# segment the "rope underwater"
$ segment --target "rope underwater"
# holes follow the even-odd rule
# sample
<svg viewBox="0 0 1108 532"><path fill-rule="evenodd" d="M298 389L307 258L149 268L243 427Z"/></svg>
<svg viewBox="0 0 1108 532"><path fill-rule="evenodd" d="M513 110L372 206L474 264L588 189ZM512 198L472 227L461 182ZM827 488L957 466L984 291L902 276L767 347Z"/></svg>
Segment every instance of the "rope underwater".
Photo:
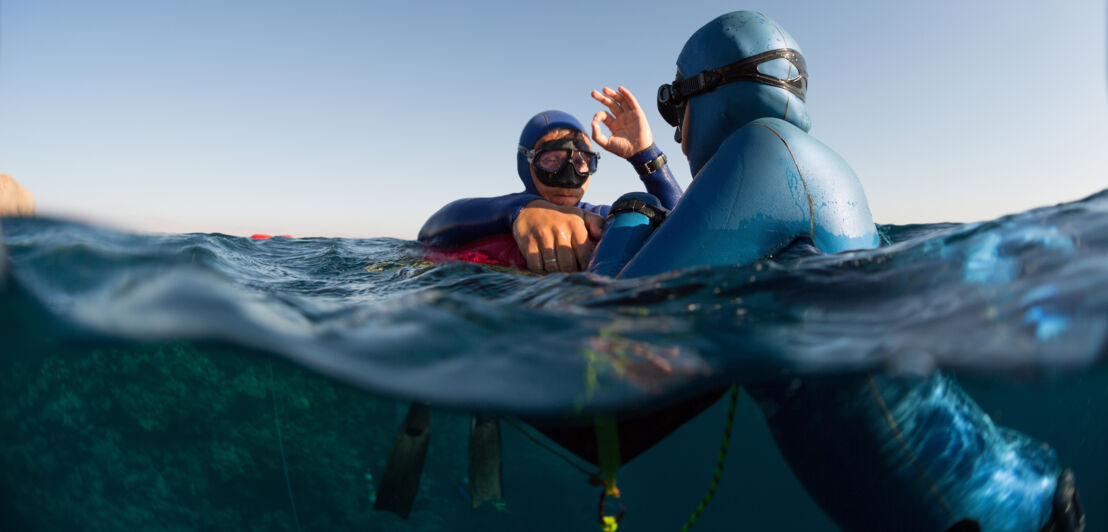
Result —
<svg viewBox="0 0 1108 532"><path fill-rule="evenodd" d="M739 393L739 388L737 384L733 384L731 388L731 394L728 414L726 419L723 438L721 442L720 452L717 459L717 464L712 481L706 494L692 515L680 531L683 532L688 532L708 505L713 497L721 478L729 445Z"/></svg>
<svg viewBox="0 0 1108 532"><path fill-rule="evenodd" d="M598 481L603 485L598 505L598 518L602 532L616 532L619 521L626 515L626 507L621 507L617 515L607 515L605 505L607 497L620 498L622 494L616 484L616 475L621 466L620 447L618 433L618 424L614 416L602 415L597 415L595 421L595 429L597 437L597 448L601 475L589 480L590 484L597 485Z"/></svg>
<svg viewBox="0 0 1108 532"><path fill-rule="evenodd" d="M606 499L610 496L617 498L621 495L615 483L615 471L605 471L613 468L613 464L603 464L602 471L590 472L567 456L541 441L509 418L504 418L510 425L537 445L560 458L570 465L588 476L590 485L605 487L601 493L598 514L602 532L617 532L618 523L626 513L626 508L622 508L616 516L606 515L605 508ZM724 432L713 477L707 492L692 515L682 528L680 532L688 532L709 504L714 495L722 476L731 436L739 393L739 386L735 383L731 388L729 408L725 423ZM598 441L598 445L601 449L601 455L605 454L604 447L611 451L613 443L618 454L618 442L615 435L615 424L610 420L598 420ZM618 470L618 455L614 459L614 468Z"/></svg>
<svg viewBox="0 0 1108 532"><path fill-rule="evenodd" d="M285 453L283 446L283 438L281 430L278 412L275 387L272 366L272 360L268 365L271 394L274 411L274 417L279 446L280 454L287 488L297 532L301 531L296 504L293 495Z"/></svg>

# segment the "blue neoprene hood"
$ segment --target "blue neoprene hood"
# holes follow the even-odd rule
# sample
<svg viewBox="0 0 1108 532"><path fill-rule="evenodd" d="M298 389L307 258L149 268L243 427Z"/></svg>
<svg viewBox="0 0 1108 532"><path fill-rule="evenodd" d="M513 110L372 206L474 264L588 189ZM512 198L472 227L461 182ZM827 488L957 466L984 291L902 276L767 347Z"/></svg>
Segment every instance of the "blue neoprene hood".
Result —
<svg viewBox="0 0 1108 532"><path fill-rule="evenodd" d="M520 135L519 145L531 149L536 141L548 132L555 129L568 129L585 133L584 129L580 122L572 116L564 112L555 110L549 110L537 114L528 121ZM517 151L517 171L527 193L538 194L530 175L529 166L525 156Z"/></svg>
<svg viewBox="0 0 1108 532"><path fill-rule="evenodd" d="M721 143L742 126L757 118L780 118L806 131L810 129L811 123L804 101L785 89L751 81L739 81L719 86L714 90L690 98L690 121L683 133L690 139L688 157L693 176L714 155ZM678 71L685 77L694 76L702 71L717 68L766 51L787 48L802 52L796 41L779 25L760 13L749 11L736 11L716 18L695 32L687 41L677 60ZM780 59L762 64L759 69L762 73L785 79L796 75L796 70L786 60Z"/></svg>

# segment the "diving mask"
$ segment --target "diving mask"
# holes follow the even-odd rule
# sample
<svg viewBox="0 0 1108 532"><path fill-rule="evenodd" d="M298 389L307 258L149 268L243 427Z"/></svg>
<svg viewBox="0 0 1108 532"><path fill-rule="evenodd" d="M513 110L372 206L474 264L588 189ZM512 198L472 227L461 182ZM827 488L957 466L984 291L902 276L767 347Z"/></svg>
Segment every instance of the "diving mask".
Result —
<svg viewBox="0 0 1108 532"><path fill-rule="evenodd" d="M599 154L588 150L588 145L580 139L564 138L546 142L532 150L520 145L519 150L526 158L538 180L546 186L562 188L580 188L597 169Z"/></svg>

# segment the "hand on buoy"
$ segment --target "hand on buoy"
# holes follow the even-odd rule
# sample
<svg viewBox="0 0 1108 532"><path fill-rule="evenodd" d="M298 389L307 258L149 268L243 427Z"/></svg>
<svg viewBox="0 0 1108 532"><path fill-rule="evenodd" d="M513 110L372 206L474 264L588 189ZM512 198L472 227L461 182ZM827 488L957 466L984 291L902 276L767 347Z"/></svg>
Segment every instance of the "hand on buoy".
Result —
<svg viewBox="0 0 1108 532"><path fill-rule="evenodd" d="M535 200L528 204L517 217L513 225L513 235L519 248L526 260L528 269L536 273L569 272L581 271L586 268L591 258L595 245L602 235L605 221L602 217L575 207L558 206L545 200Z"/></svg>

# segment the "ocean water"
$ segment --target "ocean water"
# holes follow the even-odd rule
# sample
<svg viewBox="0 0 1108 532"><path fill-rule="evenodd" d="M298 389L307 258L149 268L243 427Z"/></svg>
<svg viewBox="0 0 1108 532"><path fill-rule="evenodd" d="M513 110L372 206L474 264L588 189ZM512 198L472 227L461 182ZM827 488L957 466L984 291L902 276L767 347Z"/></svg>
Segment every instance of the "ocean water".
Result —
<svg viewBox="0 0 1108 532"><path fill-rule="evenodd" d="M1075 473L1093 531L1108 519L1108 195L1108 190L1080 201L1025 212L984 223L881 226L885 247L833 256L798 256L741 267L696 268L644 279L614 280L585 274L537 276L474 264L428 264L415 242L387 239L276 238L262 241L218 234L140 235L52 219L4 219L0 288L0 456L0 529L19 530L596 530L598 489L587 483L587 465L534 442L535 431L516 419L649 410L735 383L865 371L915 375L941 369L952 374L997 422L1048 442ZM693 530L836 530L784 466L750 397L742 395L720 490ZM727 406L724 399L622 469L620 482L627 514L619 530L680 530L713 477ZM409 518L373 510L376 488L410 401L434 404L429 459ZM502 415L505 499L472 509L466 483L469 413L477 411Z"/></svg>

